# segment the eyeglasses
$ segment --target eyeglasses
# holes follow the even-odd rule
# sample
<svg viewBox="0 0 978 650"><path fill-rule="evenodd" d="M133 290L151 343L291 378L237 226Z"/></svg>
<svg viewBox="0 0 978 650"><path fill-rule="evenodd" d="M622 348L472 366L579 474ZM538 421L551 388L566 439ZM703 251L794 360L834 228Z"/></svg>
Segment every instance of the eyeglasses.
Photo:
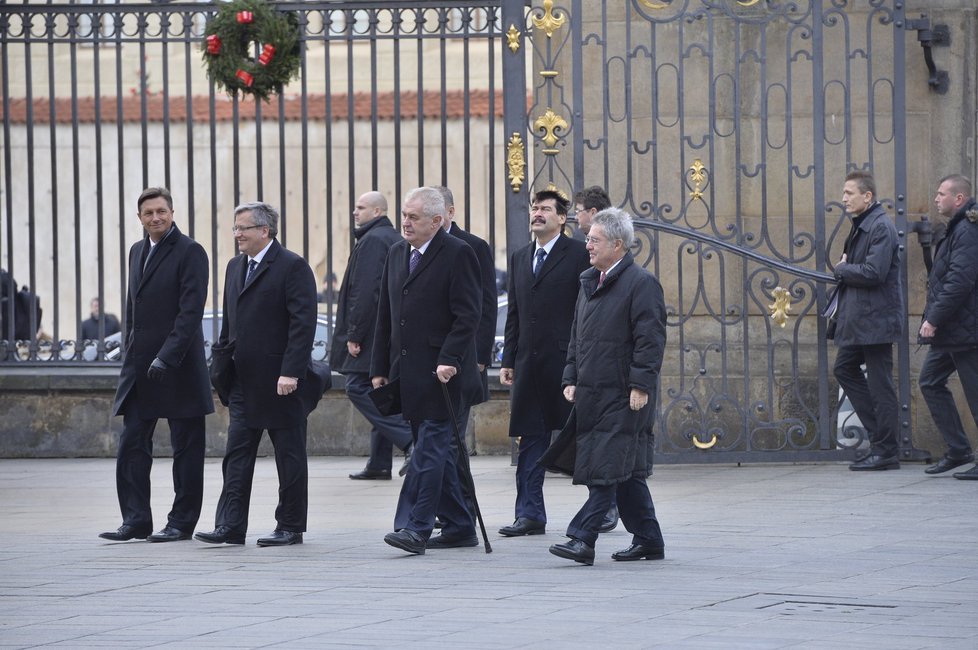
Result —
<svg viewBox="0 0 978 650"><path fill-rule="evenodd" d="M266 227L262 225L252 225L250 226L236 226L232 227L231 232L237 234L252 229Z"/></svg>

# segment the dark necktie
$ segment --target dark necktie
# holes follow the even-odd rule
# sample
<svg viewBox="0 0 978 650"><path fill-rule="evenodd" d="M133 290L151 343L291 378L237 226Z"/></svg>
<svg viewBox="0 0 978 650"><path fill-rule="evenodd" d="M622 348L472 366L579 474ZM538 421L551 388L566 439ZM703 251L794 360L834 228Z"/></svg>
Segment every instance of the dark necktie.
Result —
<svg viewBox="0 0 978 650"><path fill-rule="evenodd" d="M145 273L149 261L154 252L155 246L149 244L149 240L147 240L147 244L149 247L149 249L144 260L142 269Z"/></svg>
<svg viewBox="0 0 978 650"><path fill-rule="evenodd" d="M541 269L545 260L547 254L545 248L541 248L536 251L534 264L533 271L534 277L538 276Z"/></svg>
<svg viewBox="0 0 978 650"><path fill-rule="evenodd" d="M249 263L248 266L245 279L245 285L247 285L251 278L258 264L258 262L252 259Z"/></svg>
<svg viewBox="0 0 978 650"><path fill-rule="evenodd" d="M606 276L606 272L602 271L600 274L599 281L596 288L600 288L603 284L605 280Z"/></svg>
<svg viewBox="0 0 978 650"><path fill-rule="evenodd" d="M421 254L419 250L416 249L412 251L409 263L409 274L413 273L417 267L420 262L421 258Z"/></svg>

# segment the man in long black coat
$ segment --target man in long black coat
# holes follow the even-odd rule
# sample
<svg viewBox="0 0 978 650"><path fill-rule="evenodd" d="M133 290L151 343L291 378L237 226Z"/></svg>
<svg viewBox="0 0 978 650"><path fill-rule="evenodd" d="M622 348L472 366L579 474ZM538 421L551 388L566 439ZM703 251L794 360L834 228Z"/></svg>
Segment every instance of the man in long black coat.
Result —
<svg viewBox="0 0 978 650"><path fill-rule="evenodd" d="M931 345L920 372L919 385L934 421L947 444L947 449L942 459L924 471L928 474L939 474L974 461L972 448L964 429L953 396L947 387L947 380L953 372L957 371L972 416L978 423L978 204L971 194L971 183L965 176L955 174L941 179L935 198L938 213L948 221L945 234L937 246L927 288L927 302L919 331L920 341ZM978 466L966 471L953 474L956 479L978 480Z"/></svg>
<svg viewBox="0 0 978 650"><path fill-rule="evenodd" d="M181 233L173 221L172 197L166 188L147 188L137 200L137 213L147 236L132 246L129 255L129 279L126 308L125 354L112 414L124 416L117 457L116 482L123 523L117 531L102 533L100 537L115 541L147 538L154 543L189 539L196 527L202 505L205 440L205 415L214 411L204 352L201 322L207 294L208 258L202 246ZM158 418L167 418L174 456L172 472L175 496L166 527L154 535L150 499L150 473L153 461L152 438Z"/></svg>
<svg viewBox="0 0 978 650"><path fill-rule="evenodd" d="M568 202L555 191L544 190L534 195L530 216L530 228L535 240L512 255L509 268L508 307L500 380L502 384L512 386L509 435L520 438L516 474L515 522L499 530L500 534L511 537L544 533L547 519L543 490L545 470L538 462L550 442L551 432L564 427L571 407L561 394L561 380L566 360L575 305L579 289L579 275L590 266L588 253L583 243L565 236L562 231L567 218Z"/></svg>
<svg viewBox="0 0 978 650"><path fill-rule="evenodd" d="M306 261L277 242L278 212L267 203L244 203L235 209L233 230L240 254L230 260L225 275L222 329L215 347L226 348L233 343L234 378L228 394L229 422L227 446L223 464L224 486L217 505L216 528L212 533L198 533L195 538L210 543L244 544L247 528L254 466L262 433L267 429L274 448L279 484L275 531L256 541L261 546L280 546L302 543L307 523L307 494L306 417L323 392L313 388L318 380L310 364L317 319L317 300L315 276Z"/></svg>
<svg viewBox="0 0 978 650"><path fill-rule="evenodd" d="M856 171L847 174L843 192L843 202L852 219L852 229L846 241L842 258L835 267L834 274L839 283L834 340L838 348L834 369L835 376L848 396L857 414L869 433L871 446L868 456L851 464L850 469L856 471L899 469L898 444L898 410L896 393L892 378L892 347L903 334L905 319L899 264L899 242L894 224L876 198L875 180L868 172ZM866 368L865 375L861 367L864 363Z"/></svg>
<svg viewBox="0 0 978 650"><path fill-rule="evenodd" d="M476 362L475 336L480 316L479 265L471 246L443 231L445 207L441 193L436 188L422 187L407 193L402 210L402 229L405 240L391 247L384 270L371 366L372 385L379 387L396 380L404 417L410 421L415 439L408 476L402 487L398 502L410 503L407 520L401 529L384 536L388 544L414 554L423 554L427 548L477 545L473 516L465 501L456 468L457 449L441 384L446 384L453 410L457 413L461 404L478 404L482 398ZM442 535L430 540L437 510L444 522Z"/></svg>
<svg viewBox="0 0 978 650"><path fill-rule="evenodd" d="M611 555L617 561L664 558L664 543L647 482L652 472L654 440L652 432L658 383L666 339L666 315L662 287L654 276L634 263L628 249L635 236L630 215L613 207L594 216L587 246L593 267L582 274L563 382L565 399L575 403L575 414L542 460L547 466L572 438L575 445L573 483L588 485L589 498L567 527L569 542L549 547L552 554L588 565L593 564L595 542L612 498L616 496L622 523L633 536L630 546Z"/></svg>
<svg viewBox="0 0 978 650"><path fill-rule="evenodd" d="M353 211L356 243L350 256L339 294L335 329L331 347L330 366L346 376L346 394L356 408L371 424L370 453L365 469L348 476L356 480L391 480L393 446L405 451L406 458L400 473L404 474L407 470L412 440L410 426L400 415L382 415L369 396L371 386L369 370L383 267L390 247L402 239L387 216L387 201L381 193L372 191L359 196Z"/></svg>

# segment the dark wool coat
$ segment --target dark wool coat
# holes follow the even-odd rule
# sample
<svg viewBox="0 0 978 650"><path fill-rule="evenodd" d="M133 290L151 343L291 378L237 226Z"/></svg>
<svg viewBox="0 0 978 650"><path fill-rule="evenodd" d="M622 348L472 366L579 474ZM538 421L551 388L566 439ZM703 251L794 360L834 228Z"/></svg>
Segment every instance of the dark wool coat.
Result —
<svg viewBox="0 0 978 650"><path fill-rule="evenodd" d="M472 247L438 228L414 272L409 275L410 244L404 239L391 247L383 273L370 375L399 379L403 417L411 421L448 419L449 415L439 380L433 375L438 365L452 365L460 370L447 385L456 416L463 400L470 406L483 401L476 359L475 336L481 313L480 302L479 265Z"/></svg>
<svg viewBox="0 0 978 650"><path fill-rule="evenodd" d="M331 345L330 364L333 370L343 373L368 373L373 344L381 279L386 258L391 246L402 239L387 216L381 216L355 230L356 244L350 256L346 272L340 288L334 333ZM361 351L357 357L351 357L347 350L347 341L361 344Z"/></svg>
<svg viewBox="0 0 978 650"><path fill-rule="evenodd" d="M937 246L927 288L927 303L922 318L936 327L935 337L928 339L920 338L920 343L929 343L937 347L953 347L978 345L978 265L978 205L973 197L950 220L945 235Z"/></svg>
<svg viewBox="0 0 978 650"><path fill-rule="evenodd" d="M305 422L308 406L303 403L304 383L312 378L311 356L317 320L317 294L314 274L305 260L273 240L248 284L243 286L249 256L241 253L230 260L226 270L222 327L217 346L225 346L234 341L233 361L236 376L244 394L245 411L243 415L246 426L259 429L295 427ZM299 378L299 391L283 396L277 395L277 383L280 376Z"/></svg>
<svg viewBox="0 0 978 650"><path fill-rule="evenodd" d="M645 478L652 474L654 440L652 429L659 377L666 339L666 315L662 287L654 276L634 263L632 256L627 254L607 276L601 288L596 288L600 274L594 267L581 274L581 289L577 300L569 350L562 385L576 385L575 415L541 462L546 464L566 448L568 433L575 432L576 454L573 478L574 484L597 485L617 484L633 477ZM639 411L632 411L628 405L631 388L637 388L649 394L649 402Z"/></svg>
<svg viewBox="0 0 978 650"><path fill-rule="evenodd" d="M583 243L560 234L537 276L533 275L532 266L536 248L535 241L513 253L509 268L508 305L502 367L514 369L514 380L511 399L510 436L541 435L563 427L572 407L562 396L561 381L566 361L575 307L580 286L580 274L590 266L588 253Z"/></svg>
<svg viewBox="0 0 978 650"><path fill-rule="evenodd" d="M199 244L183 234L174 225L172 230L156 247L144 272L143 267L149 245L148 237L134 244L129 251L129 275L124 336L125 354L113 409L114 416L125 413L127 398L133 397L140 419L197 417L215 411L205 356L201 323L206 299L209 275L207 254ZM169 367L163 382L147 379L147 368L157 356Z"/></svg>
<svg viewBox="0 0 978 650"><path fill-rule="evenodd" d="M904 312L897 233L894 224L881 205L876 203L865 212L865 217L855 231L847 252L847 262L836 265L834 273L840 284L834 341L839 346L857 346L894 343L902 336L904 328Z"/></svg>

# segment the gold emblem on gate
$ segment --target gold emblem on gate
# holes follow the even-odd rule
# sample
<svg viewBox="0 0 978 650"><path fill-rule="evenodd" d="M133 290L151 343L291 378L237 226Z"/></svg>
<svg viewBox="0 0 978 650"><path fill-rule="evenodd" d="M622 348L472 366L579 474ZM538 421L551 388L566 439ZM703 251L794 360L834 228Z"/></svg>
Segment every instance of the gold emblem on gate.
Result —
<svg viewBox="0 0 978 650"><path fill-rule="evenodd" d="M712 434L712 438L708 442L704 442L700 441L697 435L693 433L692 438L692 442L695 447L699 449L708 449L714 446L718 441L718 437L716 434Z"/></svg>
<svg viewBox="0 0 978 650"><path fill-rule="evenodd" d="M545 32L548 38L552 38L553 33L559 29L566 21L566 14L553 14L553 0L544 0L543 6L544 12L542 17L533 16L532 20L535 27Z"/></svg>
<svg viewBox="0 0 978 650"><path fill-rule="evenodd" d="M701 159L696 158L689 169L690 174L690 178L694 186L690 194L691 200L701 200L703 196L702 190L706 183L707 177L706 168Z"/></svg>
<svg viewBox="0 0 978 650"><path fill-rule="evenodd" d="M543 141L547 148L542 150L543 153L551 155L561 152L554 148L559 138L558 132L565 131L570 127L566 120L556 113L549 107L544 115L536 119L533 124L534 131L544 131Z"/></svg>
<svg viewBox="0 0 978 650"><path fill-rule="evenodd" d="M518 133L514 132L509 141L507 147L507 161L509 180L514 193L518 193L520 190L525 177L525 173L526 163L524 153L524 144L522 138Z"/></svg>
<svg viewBox="0 0 978 650"><path fill-rule="evenodd" d="M517 53L520 47L521 32L516 28L515 24L511 24L510 29L506 32L507 44L508 46L514 54Z"/></svg>
<svg viewBox="0 0 978 650"><path fill-rule="evenodd" d="M773 290L774 303L769 305L771 312L771 319L783 329L786 325L788 313L791 307L791 302L789 290L779 286Z"/></svg>

